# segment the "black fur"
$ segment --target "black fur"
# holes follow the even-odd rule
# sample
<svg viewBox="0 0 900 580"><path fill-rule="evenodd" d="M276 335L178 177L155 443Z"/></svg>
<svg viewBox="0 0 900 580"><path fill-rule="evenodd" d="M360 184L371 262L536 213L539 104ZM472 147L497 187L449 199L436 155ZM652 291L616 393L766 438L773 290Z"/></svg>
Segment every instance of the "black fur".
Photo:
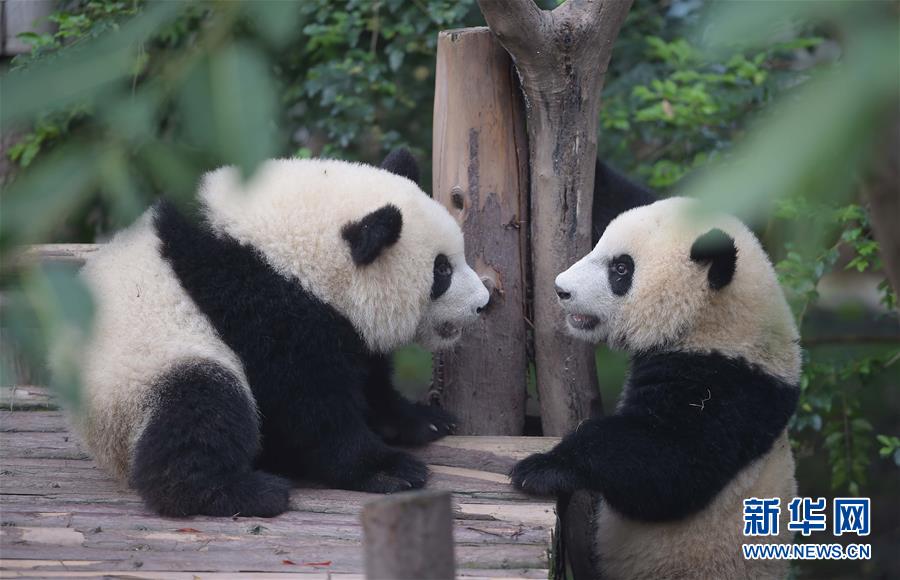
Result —
<svg viewBox="0 0 900 580"><path fill-rule="evenodd" d="M658 200L657 196L650 190L631 181L626 177L598 159L595 168L595 177L592 219L592 246L596 244L611 221L623 212L637 207L651 204Z"/></svg>
<svg viewBox="0 0 900 580"><path fill-rule="evenodd" d="M431 291L431 297L433 301L443 295L449 288L452 281L453 269L446 255L440 253L435 259L433 269L433 283Z"/></svg>
<svg viewBox="0 0 900 580"><path fill-rule="evenodd" d="M799 390L740 359L732 359L720 354L665 353L636 356L621 405L613 416L585 421L550 452L533 455L515 466L511 475L514 485L531 493L543 495L565 494L581 488L599 492L613 509L632 519L654 522L681 519L704 508L744 467L770 450L796 408Z"/></svg>
<svg viewBox="0 0 900 580"><path fill-rule="evenodd" d="M691 260L710 265L708 273L708 280L710 287L714 290L718 290L728 285L732 280L736 270L737 250L733 238L720 229L715 228L702 235L693 243L690 254Z"/></svg>
<svg viewBox="0 0 900 580"><path fill-rule="evenodd" d="M390 444L409 446L423 445L453 432L456 426L456 418L439 408L419 403L410 404L395 391L391 383L392 367L390 358L386 356L373 356L371 360L370 375L366 385L367 403L371 411L369 421L371 428ZM398 426L405 427L398 430Z"/></svg>
<svg viewBox="0 0 900 580"><path fill-rule="evenodd" d="M343 239L348 243L354 263L358 265L369 265L387 248L399 241L403 223L402 215L399 209L390 203L381 208L370 213L358 221L346 224L341 231Z"/></svg>
<svg viewBox="0 0 900 580"><path fill-rule="evenodd" d="M612 293L617 296L624 296L630 289L632 284L635 267L634 261L631 256L627 254L623 254L612 259L608 266L608 277ZM625 273L620 273L621 269Z"/></svg>
<svg viewBox="0 0 900 580"><path fill-rule="evenodd" d="M153 413L135 446L130 482L152 509L166 516L185 516L197 514L216 516L231 516L235 515L271 517L288 509L290 481L252 468L259 449L259 429L256 411L234 375L219 365L206 361L196 361L173 368L157 380L152 392Z"/></svg>
<svg viewBox="0 0 900 580"><path fill-rule="evenodd" d="M414 405L395 392L390 379L390 367L383 356L370 353L349 320L305 290L296 280L289 280L276 273L255 250L227 236L214 234L207 225L189 222L170 204L162 203L157 206L155 224L161 243L161 254L169 262L185 290L210 321L224 341L240 358L261 415L262 450L257 462L261 468L289 476L312 479L335 487L375 492L390 492L423 486L428 473L424 464L410 455L387 445L371 426L390 433L390 440L417 445L446 435L453 420L439 411Z"/></svg>
<svg viewBox="0 0 900 580"><path fill-rule="evenodd" d="M390 152L381 164L381 168L400 176L405 177L419 185L420 171L417 162L411 153L405 148L399 148Z"/></svg>

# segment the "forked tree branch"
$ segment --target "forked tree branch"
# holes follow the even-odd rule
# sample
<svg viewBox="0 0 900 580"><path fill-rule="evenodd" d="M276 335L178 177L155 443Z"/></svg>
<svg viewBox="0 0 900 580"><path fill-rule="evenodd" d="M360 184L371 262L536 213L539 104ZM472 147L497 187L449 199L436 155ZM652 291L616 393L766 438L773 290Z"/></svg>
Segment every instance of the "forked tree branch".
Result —
<svg viewBox="0 0 900 580"><path fill-rule="evenodd" d="M558 85L547 81L559 80L571 74L573 67L590 72L592 77L603 72L620 26L631 5L631 0L568 0L551 11L541 10L533 0L477 0L489 26L513 58L525 83L526 94L532 89Z"/></svg>
<svg viewBox="0 0 900 580"><path fill-rule="evenodd" d="M550 23L550 13L540 9L532 0L479 0L479 6L491 31L496 35L509 53L515 58L528 58L530 54L535 58L539 58L541 47L545 44L549 33Z"/></svg>
<svg viewBox="0 0 900 580"><path fill-rule="evenodd" d="M564 435L587 416L599 396L592 347L567 335L553 286L554 277L590 251L594 175L600 95L614 41L630 7L632 0L569 0L551 11L540 10L532 0L477 0L487 23L515 62L525 97L529 141L530 207L530 250L533 285L534 343L535 362L544 435Z"/></svg>

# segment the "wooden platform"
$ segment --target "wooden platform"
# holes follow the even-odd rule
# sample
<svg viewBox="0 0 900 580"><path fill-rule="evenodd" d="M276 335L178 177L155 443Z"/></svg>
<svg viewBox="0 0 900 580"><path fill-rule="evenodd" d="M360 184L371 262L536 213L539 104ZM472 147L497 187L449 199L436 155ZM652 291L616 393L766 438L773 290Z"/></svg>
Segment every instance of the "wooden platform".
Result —
<svg viewBox="0 0 900 580"><path fill-rule="evenodd" d="M0 577L41 578L112 576L119 578L264 578L296 575L341 578L362 577L362 535L359 517L362 504L379 496L355 492L298 487L292 495L292 510L276 518L161 518L146 510L137 496L98 468L68 429L65 418L42 389L26 387L5 393L0 422ZM505 474L516 459L553 446L555 438L495 437L450 437L416 452L433 469L428 488L452 490L455 510L454 533L458 576L469 578L547 578L551 530L555 522L554 503L520 495L509 486Z"/></svg>

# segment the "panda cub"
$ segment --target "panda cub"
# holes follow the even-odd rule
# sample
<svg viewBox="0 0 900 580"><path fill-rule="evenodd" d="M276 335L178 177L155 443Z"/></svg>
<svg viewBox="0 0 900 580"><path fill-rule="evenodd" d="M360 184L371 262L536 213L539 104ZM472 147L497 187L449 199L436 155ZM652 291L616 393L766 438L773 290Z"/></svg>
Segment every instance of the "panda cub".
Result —
<svg viewBox="0 0 900 580"><path fill-rule="evenodd" d="M740 544L757 541L791 543L786 507L796 491L793 459L785 428L797 405L801 361L797 330L768 256L749 229L733 217L703 212L698 201L679 197L655 202L648 192L626 180L601 164L597 170L598 191L609 204L594 215L599 241L590 253L556 278L556 289L569 331L578 337L632 353L630 374L614 414L585 421L553 450L526 458L513 469L512 478L517 487L535 494L567 494L582 488L602 495L595 524L595 561L598 575L604 579L711 578L773 578L787 575L786 561L744 560ZM744 498L781 498L780 536L760 538L743 537L743 502Z"/></svg>
<svg viewBox="0 0 900 580"><path fill-rule="evenodd" d="M417 187L418 169L409 153L401 149L389 155L380 168L332 160L277 160L264 163L250 180L243 183L237 169L225 167L204 176L199 193L199 220L188 219L173 204L159 203L89 259L82 273L98 304L92 335L84 356L85 401L76 423L97 462L122 479L127 479L151 509L165 515L273 516L288 509L290 478L304 478L338 488L384 493L422 487L428 474L425 464L391 445L422 445L449 433L454 419L439 409L406 401L392 386L391 350L414 341L433 349L449 346L488 303L488 291L465 261L462 232L448 212Z"/></svg>

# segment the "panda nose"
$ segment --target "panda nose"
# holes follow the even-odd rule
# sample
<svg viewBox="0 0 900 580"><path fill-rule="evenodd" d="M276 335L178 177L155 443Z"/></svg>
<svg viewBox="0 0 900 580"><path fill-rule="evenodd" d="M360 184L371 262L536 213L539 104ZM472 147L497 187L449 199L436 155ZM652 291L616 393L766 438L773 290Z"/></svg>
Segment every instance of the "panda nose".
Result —
<svg viewBox="0 0 900 580"><path fill-rule="evenodd" d="M555 286L556 293L560 300L564 301L571 299L572 293L565 290L558 285Z"/></svg>
<svg viewBox="0 0 900 580"><path fill-rule="evenodd" d="M483 303L475 307L475 314L480 315L486 309L490 302L493 292L495 288L495 284L492 278L488 276L483 276L479 278L485 289L486 291L484 298Z"/></svg>
<svg viewBox="0 0 900 580"><path fill-rule="evenodd" d="M476 306L474 310L476 315L480 315L485 310L488 305L490 301L490 295L488 295L488 297L482 305Z"/></svg>

